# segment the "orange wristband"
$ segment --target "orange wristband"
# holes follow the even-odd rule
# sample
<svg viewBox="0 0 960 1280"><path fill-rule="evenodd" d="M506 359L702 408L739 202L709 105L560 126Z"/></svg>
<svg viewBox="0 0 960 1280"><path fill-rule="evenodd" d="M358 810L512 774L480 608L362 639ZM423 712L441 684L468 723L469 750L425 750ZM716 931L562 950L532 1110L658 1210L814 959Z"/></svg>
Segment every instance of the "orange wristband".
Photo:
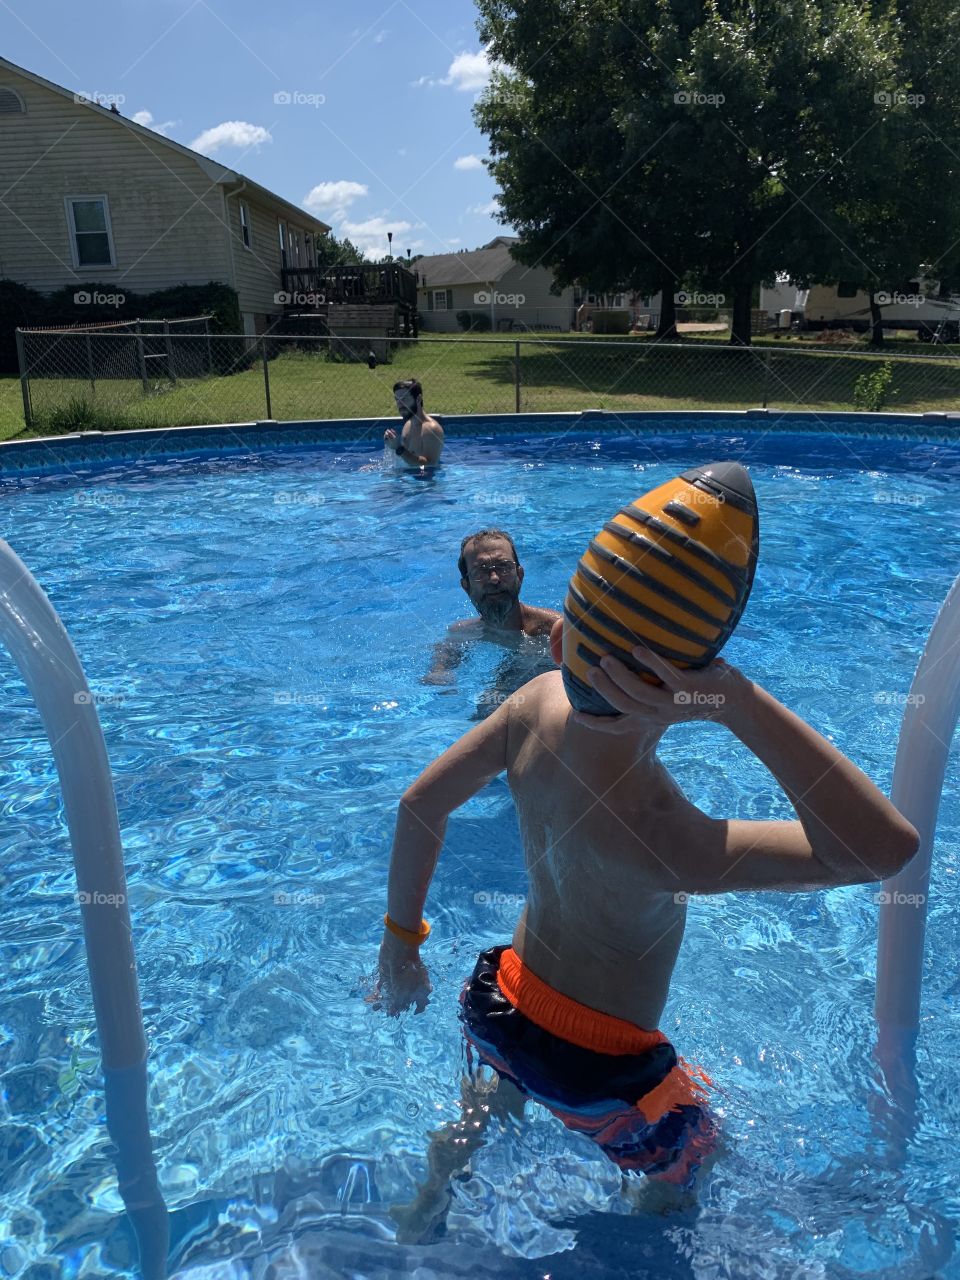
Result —
<svg viewBox="0 0 960 1280"><path fill-rule="evenodd" d="M431 931L431 927L425 919L421 920L419 933L405 929L394 922L387 913L384 917L384 923L387 929L402 940L412 946L417 946L425 940Z"/></svg>

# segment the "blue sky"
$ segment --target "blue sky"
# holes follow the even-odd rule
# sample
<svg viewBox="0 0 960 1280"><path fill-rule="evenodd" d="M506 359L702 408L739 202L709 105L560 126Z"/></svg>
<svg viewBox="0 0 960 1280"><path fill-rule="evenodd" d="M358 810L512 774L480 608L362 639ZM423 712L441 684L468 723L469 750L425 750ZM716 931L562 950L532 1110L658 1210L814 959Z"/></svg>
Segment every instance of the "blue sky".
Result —
<svg viewBox="0 0 960 1280"><path fill-rule="evenodd" d="M6 58L67 88L116 100L121 112L215 158L312 212L377 258L387 252L386 231L394 230L394 254L433 253L475 247L508 230L493 219L494 183L481 164L486 142L472 121L471 109L489 69L477 35L473 0L183 0L0 0L0 49Z"/></svg>

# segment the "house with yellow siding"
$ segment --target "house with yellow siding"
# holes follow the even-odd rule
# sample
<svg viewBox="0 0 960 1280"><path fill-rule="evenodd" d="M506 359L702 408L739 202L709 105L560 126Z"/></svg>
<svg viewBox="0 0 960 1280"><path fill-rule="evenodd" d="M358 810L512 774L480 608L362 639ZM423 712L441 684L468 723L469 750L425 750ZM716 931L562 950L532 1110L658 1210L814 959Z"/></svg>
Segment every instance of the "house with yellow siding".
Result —
<svg viewBox="0 0 960 1280"><path fill-rule="evenodd" d="M330 227L242 174L0 57L0 276L48 294L69 284L101 283L115 294L149 292L184 284L226 283L236 289L245 333L259 333L283 313L284 270L313 268L317 263L317 241Z"/></svg>

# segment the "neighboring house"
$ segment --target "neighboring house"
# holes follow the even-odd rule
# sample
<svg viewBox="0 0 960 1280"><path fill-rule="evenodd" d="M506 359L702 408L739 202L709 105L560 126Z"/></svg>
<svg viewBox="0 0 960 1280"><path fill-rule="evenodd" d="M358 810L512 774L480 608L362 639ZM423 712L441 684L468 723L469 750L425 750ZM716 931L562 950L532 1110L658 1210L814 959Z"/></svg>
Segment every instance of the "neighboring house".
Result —
<svg viewBox="0 0 960 1280"><path fill-rule="evenodd" d="M260 332L284 312L282 271L316 264L316 238L329 230L328 225L229 168L120 115L0 58L0 152L4 159L0 199L0 276L48 293L70 284L101 283L113 293L153 291L182 284L227 283L238 293L244 332Z"/></svg>
<svg viewBox="0 0 960 1280"><path fill-rule="evenodd" d="M414 265L418 278L418 305L420 326L423 330L452 331L461 328L456 318L458 312L484 313L490 321L493 330L554 329L566 332L572 328L574 316L574 289L566 288L558 295L549 293L555 277L548 268L522 266L510 254L510 246L518 242L517 237L499 236L481 249L421 257Z"/></svg>

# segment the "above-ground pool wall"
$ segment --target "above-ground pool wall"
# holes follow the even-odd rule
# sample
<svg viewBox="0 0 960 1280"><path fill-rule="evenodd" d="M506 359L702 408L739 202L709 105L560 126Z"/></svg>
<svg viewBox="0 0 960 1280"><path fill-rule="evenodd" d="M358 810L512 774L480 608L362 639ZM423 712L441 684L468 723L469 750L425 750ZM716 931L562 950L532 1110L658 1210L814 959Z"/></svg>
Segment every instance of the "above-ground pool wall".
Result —
<svg viewBox="0 0 960 1280"><path fill-rule="evenodd" d="M540 413L493 415L436 415L443 426L448 442L471 437L521 436L576 432L714 432L725 429L740 432L824 433L830 435L905 438L944 443L960 441L960 412L915 414L783 412L772 408L735 411L666 411L620 412L592 409L578 413ZM89 432L0 443L0 475L69 470L72 465L143 459L152 461L187 455L203 456L236 454L327 443L368 443L374 453L382 448L382 431L397 424L397 418L376 418L254 423L109 432Z"/></svg>

